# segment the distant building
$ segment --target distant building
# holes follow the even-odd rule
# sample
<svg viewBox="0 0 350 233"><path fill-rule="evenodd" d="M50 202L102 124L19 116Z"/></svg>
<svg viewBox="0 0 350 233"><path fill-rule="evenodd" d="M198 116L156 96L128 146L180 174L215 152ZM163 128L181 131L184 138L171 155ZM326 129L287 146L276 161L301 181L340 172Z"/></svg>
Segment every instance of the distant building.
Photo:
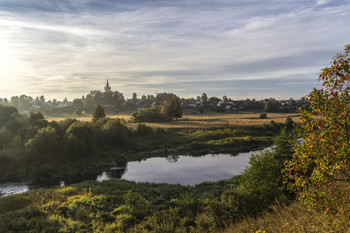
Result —
<svg viewBox="0 0 350 233"><path fill-rule="evenodd" d="M105 88L104 86L105 92L110 91L111 91L111 87L109 85L108 78L107 81Z"/></svg>

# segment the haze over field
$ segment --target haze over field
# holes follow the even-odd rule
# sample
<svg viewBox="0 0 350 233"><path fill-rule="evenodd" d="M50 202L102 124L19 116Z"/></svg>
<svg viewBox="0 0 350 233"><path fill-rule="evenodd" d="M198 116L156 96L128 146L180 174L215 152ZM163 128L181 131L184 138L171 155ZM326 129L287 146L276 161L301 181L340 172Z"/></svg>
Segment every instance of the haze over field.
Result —
<svg viewBox="0 0 350 233"><path fill-rule="evenodd" d="M349 43L350 5L349 1L343 0L332 1L326 0L285 1L273 0L260 1L256 0L184 1L157 0L149 1L126 0L121 1L103 0L1 0L0 5L0 98L23 94L34 96L43 95L48 99L78 98L92 90L102 90L107 78L109 79L113 90L118 90L129 98L134 91L138 94L154 94L154 92L173 92L184 97L198 95L205 92L210 96L227 96L240 99L273 97L277 99L299 98L318 86L317 75L337 52L341 52L345 44Z"/></svg>

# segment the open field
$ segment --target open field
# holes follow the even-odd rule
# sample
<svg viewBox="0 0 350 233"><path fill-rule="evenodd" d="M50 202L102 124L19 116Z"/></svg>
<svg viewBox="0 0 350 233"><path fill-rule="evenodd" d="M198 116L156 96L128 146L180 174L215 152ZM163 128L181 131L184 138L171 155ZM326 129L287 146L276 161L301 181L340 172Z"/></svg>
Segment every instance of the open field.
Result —
<svg viewBox="0 0 350 233"><path fill-rule="evenodd" d="M284 123L287 117L291 117L294 122L299 122L299 115L296 113L267 113L268 119L259 119L260 113L247 113L220 114L209 114L183 115L183 118L171 122L155 123L146 123L147 125L152 127L167 128L216 128L232 126L255 126L264 124L268 123L272 120L278 123ZM127 121L131 120L131 115L110 115L107 117L116 118L121 118ZM92 117L88 116L84 116L80 117L74 117L83 121L90 121ZM49 121L55 120L57 121L65 119L65 117L47 117ZM128 123L128 127L135 127L138 123Z"/></svg>

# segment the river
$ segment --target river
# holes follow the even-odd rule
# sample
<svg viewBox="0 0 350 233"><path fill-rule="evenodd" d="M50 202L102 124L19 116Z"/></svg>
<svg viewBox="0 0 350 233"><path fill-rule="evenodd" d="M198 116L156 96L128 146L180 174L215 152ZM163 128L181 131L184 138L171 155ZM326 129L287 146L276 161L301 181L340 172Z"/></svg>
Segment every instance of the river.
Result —
<svg viewBox="0 0 350 233"><path fill-rule="evenodd" d="M105 180L116 179L123 179L131 181L142 182L168 183L172 184L193 185L208 181L217 181L230 178L241 174L249 164L249 159L252 153L256 153L260 151L252 151L250 152L243 152L236 155L222 154L209 154L202 156L178 156L158 157L150 158L145 160L128 162L126 167L115 167L105 171L93 177L83 177L73 180L55 180L42 182L20 183L10 183L0 184L0 193L4 196L20 193L39 188L47 188L55 186L63 186L88 180L94 179L101 182ZM271 149L269 147L263 150Z"/></svg>

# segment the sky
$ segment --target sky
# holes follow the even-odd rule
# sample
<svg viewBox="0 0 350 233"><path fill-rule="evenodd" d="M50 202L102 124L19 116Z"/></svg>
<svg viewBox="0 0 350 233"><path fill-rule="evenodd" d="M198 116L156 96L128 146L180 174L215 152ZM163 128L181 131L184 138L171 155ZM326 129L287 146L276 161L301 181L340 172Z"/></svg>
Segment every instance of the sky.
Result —
<svg viewBox="0 0 350 233"><path fill-rule="evenodd" d="M320 70L326 67L335 55L343 51L345 45L350 43L350 1L345 0L156 0L0 0L0 98L23 94L35 97L43 95L48 99L79 98L93 90L103 90L108 78L112 89L121 92L129 99L135 91L138 96L163 92L171 92L183 97L195 97L205 92L209 96L221 97L225 95L233 99L241 99L252 98L259 99L272 97L278 99L299 98L306 95L315 87L321 87L317 80Z"/></svg>

